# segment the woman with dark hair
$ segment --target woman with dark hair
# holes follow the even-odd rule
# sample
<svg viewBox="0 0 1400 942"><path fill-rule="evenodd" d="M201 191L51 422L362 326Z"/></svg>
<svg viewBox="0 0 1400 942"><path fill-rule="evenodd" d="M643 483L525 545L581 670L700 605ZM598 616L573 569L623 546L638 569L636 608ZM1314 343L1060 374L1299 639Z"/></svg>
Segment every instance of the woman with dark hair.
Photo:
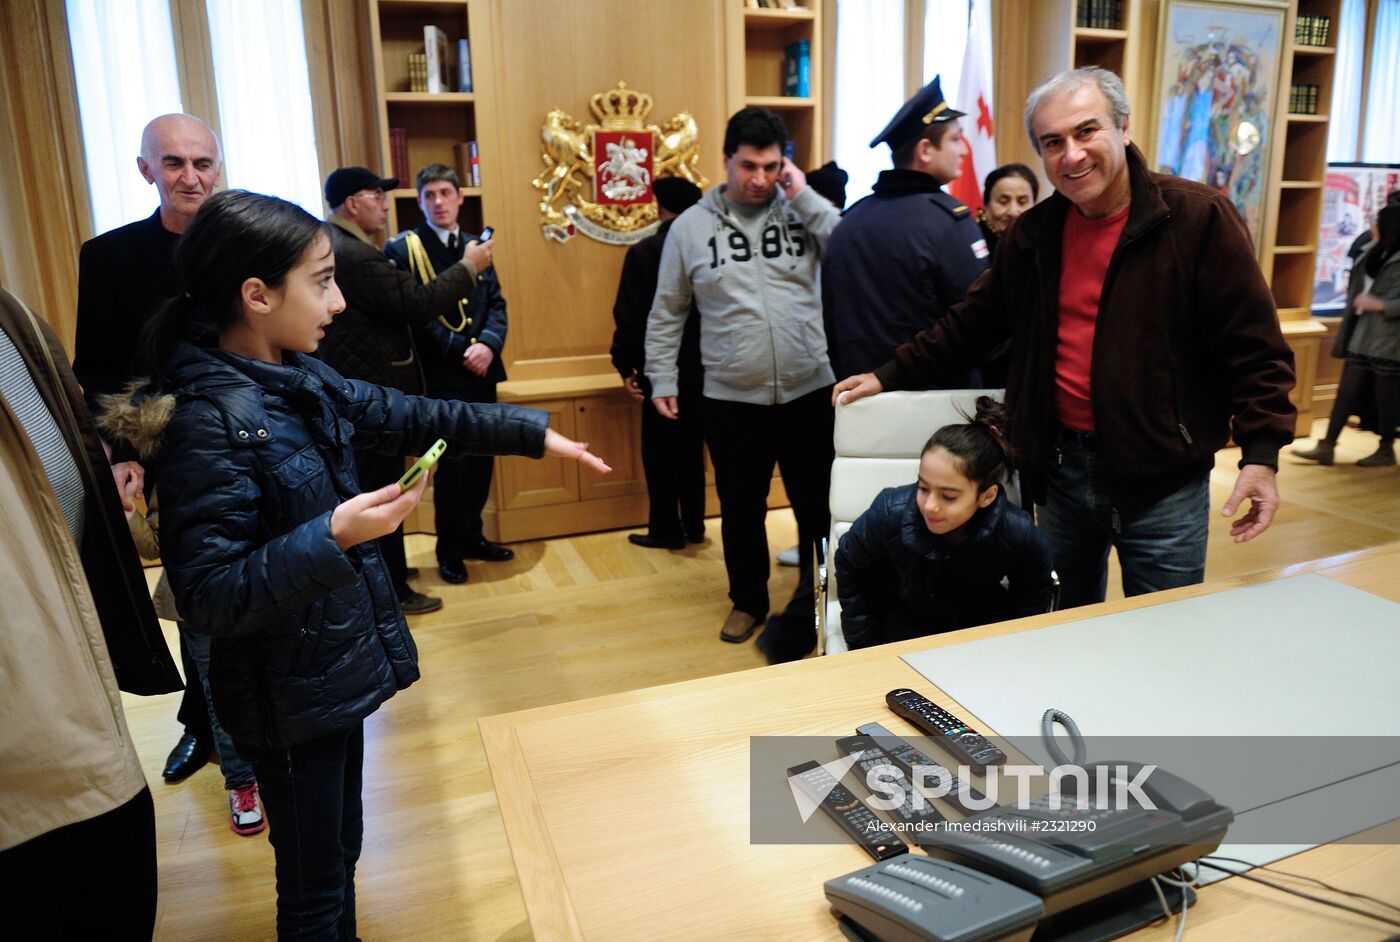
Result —
<svg viewBox="0 0 1400 942"><path fill-rule="evenodd" d="M398 455L421 454L440 436L458 453L569 456L603 473L609 469L582 446L546 429L546 413L514 407L431 400L344 378L312 356L332 319L346 306L334 279L334 256L326 225L287 201L240 191L217 193L202 206L176 248L175 264L188 290L152 319L143 359L153 370L151 383L117 405L121 425L142 452L161 501L162 553L178 609L192 630L212 637L209 677L214 709L240 755L252 761L268 816L277 872L277 928L279 939L355 939L354 875L362 840L363 721L385 701L418 679L417 655L376 539L394 530L422 496L426 475L406 491L397 484L360 494L354 456L356 448Z"/></svg>
<svg viewBox="0 0 1400 942"><path fill-rule="evenodd" d="M1359 467L1388 467L1396 465L1393 442L1400 413L1400 205L1390 204L1379 210L1373 229L1374 241L1352 267L1342 324L1332 354L1346 359L1326 434L1313 449L1292 449L1294 455L1326 465L1333 464L1336 441L1350 416L1364 410L1368 384L1373 390L1379 446L1375 453L1356 462Z"/></svg>
<svg viewBox="0 0 1400 942"><path fill-rule="evenodd" d="M1018 163L1009 163L997 168L987 175L984 183L983 206L978 212L977 221L982 230L989 251L994 251L1001 234L1023 213L1034 205L1038 197L1039 180L1029 166Z"/></svg>
<svg viewBox="0 0 1400 942"><path fill-rule="evenodd" d="M943 426L924 445L916 483L883 490L843 537L834 557L844 636L852 649L984 624L1048 611L1054 582L1048 542L1028 513L1007 499L1003 488L1012 471L1012 456L1006 432L1006 410L1000 402L983 395L971 423Z"/></svg>

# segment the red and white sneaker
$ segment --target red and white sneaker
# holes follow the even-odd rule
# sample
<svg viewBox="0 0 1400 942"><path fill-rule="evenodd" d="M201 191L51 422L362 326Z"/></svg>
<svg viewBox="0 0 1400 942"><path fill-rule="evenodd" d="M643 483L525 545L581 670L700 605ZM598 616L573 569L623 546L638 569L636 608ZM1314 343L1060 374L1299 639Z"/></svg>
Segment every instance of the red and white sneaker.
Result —
<svg viewBox="0 0 1400 942"><path fill-rule="evenodd" d="M231 812L230 825L235 833L246 836L257 834L265 829L266 823L259 801L257 783L252 783L228 791Z"/></svg>

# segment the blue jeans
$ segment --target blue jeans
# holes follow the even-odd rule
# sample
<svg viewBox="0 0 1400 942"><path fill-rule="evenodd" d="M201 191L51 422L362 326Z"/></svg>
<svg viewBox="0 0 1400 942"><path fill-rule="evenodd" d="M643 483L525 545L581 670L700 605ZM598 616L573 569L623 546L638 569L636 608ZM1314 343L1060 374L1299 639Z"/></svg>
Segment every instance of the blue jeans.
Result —
<svg viewBox="0 0 1400 942"><path fill-rule="evenodd" d="M210 725L226 789L230 790L254 783L255 775L251 765L238 757L230 738L215 715L208 679L211 641L210 636L190 631L182 621L178 626L183 640L197 668L197 681L201 686L207 706ZM187 684L195 681L187 678Z"/></svg>
<svg viewBox="0 0 1400 942"><path fill-rule="evenodd" d="M1101 602L1106 596L1108 550L1117 548L1125 597L1199 583L1204 580L1209 514L1209 481L1208 472L1147 507L1125 510L1115 506L1098 451L1066 442L1061 445L1062 461L1048 472L1045 503L1037 506L1037 523L1047 536L1061 585L1060 609Z"/></svg>
<svg viewBox="0 0 1400 942"><path fill-rule="evenodd" d="M364 748L363 723L356 723L354 728L280 751L267 751L254 765L268 820L270 841L275 851L277 896L277 939L321 942L353 942L356 938L354 877L363 839L362 778Z"/></svg>

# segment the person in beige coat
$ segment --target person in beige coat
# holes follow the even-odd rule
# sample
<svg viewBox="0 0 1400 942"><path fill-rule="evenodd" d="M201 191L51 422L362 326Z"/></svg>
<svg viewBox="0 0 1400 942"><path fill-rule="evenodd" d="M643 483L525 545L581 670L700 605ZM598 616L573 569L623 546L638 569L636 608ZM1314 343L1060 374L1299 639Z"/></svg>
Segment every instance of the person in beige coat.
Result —
<svg viewBox="0 0 1400 942"><path fill-rule="evenodd" d="M148 695L180 690L181 682L159 628L123 512L141 481L131 468L110 467L76 381L53 331L11 294L0 287L0 533L0 594L5 612L0 624L0 881L6 895L5 934L11 938L149 938L154 928L157 885L153 804L123 714L119 690Z"/></svg>

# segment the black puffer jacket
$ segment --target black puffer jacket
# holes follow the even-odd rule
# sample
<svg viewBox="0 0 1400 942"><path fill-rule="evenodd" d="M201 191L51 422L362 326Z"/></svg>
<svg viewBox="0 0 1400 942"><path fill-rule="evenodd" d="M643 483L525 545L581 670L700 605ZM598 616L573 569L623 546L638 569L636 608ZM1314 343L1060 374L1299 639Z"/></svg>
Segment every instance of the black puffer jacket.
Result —
<svg viewBox="0 0 1400 942"><path fill-rule="evenodd" d="M843 632L852 649L1036 614L1049 610L1053 589L1052 566L1048 542L1025 511L1009 502L1003 493L970 519L966 540L955 544L930 532L915 501L917 484L884 489L842 538L834 558Z"/></svg>
<svg viewBox="0 0 1400 942"><path fill-rule="evenodd" d="M162 386L176 400L154 467L161 509L163 554L178 607L193 630L214 636L209 676L216 713L242 752L284 748L348 728L419 677L415 650L376 540L341 551L331 533L330 518L335 506L359 493L353 451L418 454L439 436L447 439L450 453L542 455L547 414L511 406L475 405L404 396L399 392L345 379L314 358L288 353L285 366L271 364L182 343L167 366Z"/></svg>

